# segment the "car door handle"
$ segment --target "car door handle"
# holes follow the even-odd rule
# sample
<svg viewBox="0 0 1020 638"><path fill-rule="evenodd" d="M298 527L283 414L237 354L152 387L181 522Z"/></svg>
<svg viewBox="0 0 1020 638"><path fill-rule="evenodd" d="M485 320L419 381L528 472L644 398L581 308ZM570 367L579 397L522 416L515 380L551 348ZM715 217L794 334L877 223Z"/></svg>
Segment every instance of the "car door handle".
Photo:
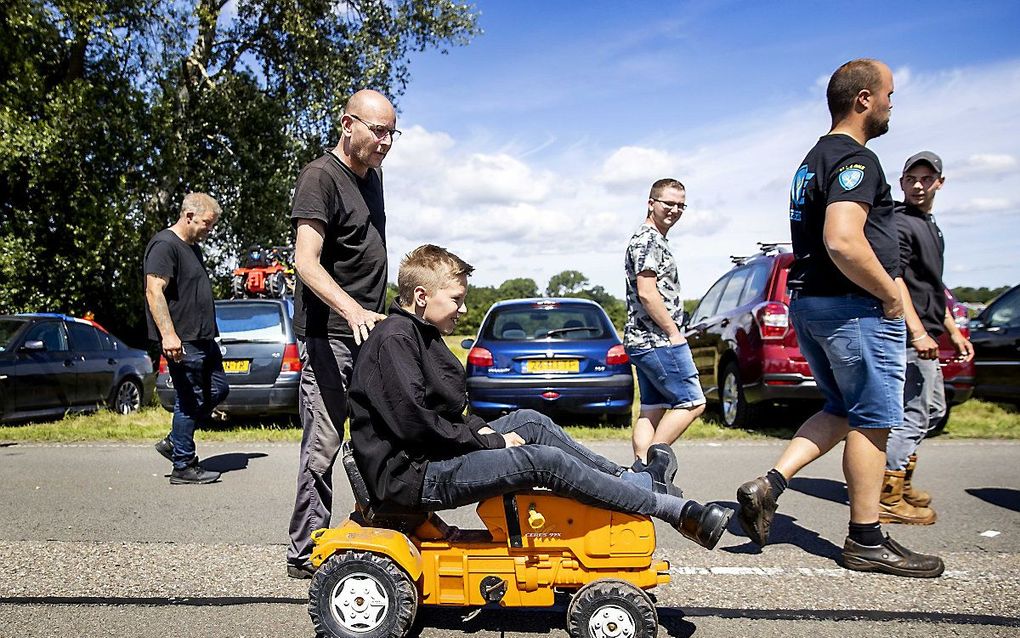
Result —
<svg viewBox="0 0 1020 638"><path fill-rule="evenodd" d="M72 367L75 365L73 360L69 359L65 359L63 363L64 367Z"/></svg>
<svg viewBox="0 0 1020 638"><path fill-rule="evenodd" d="M108 358L108 364L112 365L116 365L117 364L117 360L113 358Z"/></svg>

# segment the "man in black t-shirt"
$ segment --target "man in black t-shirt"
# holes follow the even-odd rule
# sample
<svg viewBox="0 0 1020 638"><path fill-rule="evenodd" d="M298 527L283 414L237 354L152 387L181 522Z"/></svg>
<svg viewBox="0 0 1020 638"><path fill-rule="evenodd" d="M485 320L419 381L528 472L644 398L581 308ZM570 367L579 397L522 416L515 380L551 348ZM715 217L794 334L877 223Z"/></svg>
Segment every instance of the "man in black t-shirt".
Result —
<svg viewBox="0 0 1020 638"><path fill-rule="evenodd" d="M201 469L195 452L194 429L207 423L214 408L226 397L229 390L218 345L214 340L218 335L211 284L197 244L206 239L218 220L221 210L214 198L202 193L190 193L184 198L179 219L174 225L157 233L147 245L144 256L145 308L149 338L158 343L167 363L176 394L170 435L155 445L158 452L173 463L170 484L201 484L215 482L221 474Z"/></svg>
<svg viewBox="0 0 1020 638"><path fill-rule="evenodd" d="M297 276L294 324L302 365L299 393L299 409L303 430L295 505L289 528L290 541L287 556L287 575L296 578L310 578L313 572L309 559L312 549L311 532L329 525L332 505L332 470L341 442L344 423L347 417L347 390L357 350L378 321L383 321L387 279L384 201L380 166L397 136L395 109L381 93L364 89L351 96L341 120L341 139L338 145L303 168L295 187L291 217L296 232L295 265Z"/></svg>
<svg viewBox="0 0 1020 638"><path fill-rule="evenodd" d="M765 545L780 495L797 472L844 440L843 465L850 504L849 534L843 548L843 565L849 569L915 577L937 577L945 568L939 557L914 553L882 534L878 514L888 432L901 423L905 360L905 333L903 302L896 279L901 276L898 235L890 190L878 159L864 144L888 131L894 80L889 67L877 60L863 59L845 63L831 76L826 93L833 127L809 152L797 170L792 184L789 217L796 261L790 272L791 312L800 348L826 401L823 409L805 422L771 471L737 489L741 526L752 541Z"/></svg>

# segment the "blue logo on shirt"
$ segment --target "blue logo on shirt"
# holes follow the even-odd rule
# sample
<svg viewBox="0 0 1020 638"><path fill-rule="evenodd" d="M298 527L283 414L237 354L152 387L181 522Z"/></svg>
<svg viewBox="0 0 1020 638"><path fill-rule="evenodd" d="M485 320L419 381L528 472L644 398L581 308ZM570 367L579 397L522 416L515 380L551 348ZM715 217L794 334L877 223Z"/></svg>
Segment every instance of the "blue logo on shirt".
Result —
<svg viewBox="0 0 1020 638"><path fill-rule="evenodd" d="M815 175L809 171L806 164L800 167L795 175L791 186L790 197L791 204L790 209L790 217L791 221L801 221L801 208L805 201L805 194L807 182Z"/></svg>
<svg viewBox="0 0 1020 638"><path fill-rule="evenodd" d="M848 168L841 171L838 177L839 184L844 190L849 191L853 189L860 184L864 176L864 170L857 168Z"/></svg>

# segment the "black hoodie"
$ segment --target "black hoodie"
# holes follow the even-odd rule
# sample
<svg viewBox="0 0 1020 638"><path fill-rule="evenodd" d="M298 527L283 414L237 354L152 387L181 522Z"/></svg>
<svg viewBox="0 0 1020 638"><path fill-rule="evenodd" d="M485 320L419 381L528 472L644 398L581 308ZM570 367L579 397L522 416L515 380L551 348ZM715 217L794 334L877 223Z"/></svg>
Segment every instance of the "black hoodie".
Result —
<svg viewBox="0 0 1020 638"><path fill-rule="evenodd" d="M374 500L419 510L422 484L428 462L449 459L472 451L506 447L500 434L478 434L487 423L479 417L462 415L467 402L465 371L457 357L449 350L437 328L403 309L395 301L390 309L390 316L375 327L361 349L355 366L349 395L351 436L356 462Z"/></svg>

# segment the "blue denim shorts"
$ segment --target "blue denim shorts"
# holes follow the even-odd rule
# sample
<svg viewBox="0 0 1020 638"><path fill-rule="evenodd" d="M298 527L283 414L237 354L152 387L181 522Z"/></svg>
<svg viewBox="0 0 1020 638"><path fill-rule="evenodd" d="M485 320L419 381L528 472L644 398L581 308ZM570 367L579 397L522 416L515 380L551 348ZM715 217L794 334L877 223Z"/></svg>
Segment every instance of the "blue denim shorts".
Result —
<svg viewBox="0 0 1020 638"><path fill-rule="evenodd" d="M900 426L903 418L903 397L906 361L906 327L903 319L886 319L879 300L857 295L830 296L798 296L791 302L791 313L800 348L826 401L823 410L836 416L847 417L850 427L887 429Z"/></svg>
<svg viewBox="0 0 1020 638"><path fill-rule="evenodd" d="M637 350L627 349L628 354L636 369L642 409L669 408L686 409L705 404L706 400L700 385L699 376L695 367L689 345L685 344Z"/></svg>

